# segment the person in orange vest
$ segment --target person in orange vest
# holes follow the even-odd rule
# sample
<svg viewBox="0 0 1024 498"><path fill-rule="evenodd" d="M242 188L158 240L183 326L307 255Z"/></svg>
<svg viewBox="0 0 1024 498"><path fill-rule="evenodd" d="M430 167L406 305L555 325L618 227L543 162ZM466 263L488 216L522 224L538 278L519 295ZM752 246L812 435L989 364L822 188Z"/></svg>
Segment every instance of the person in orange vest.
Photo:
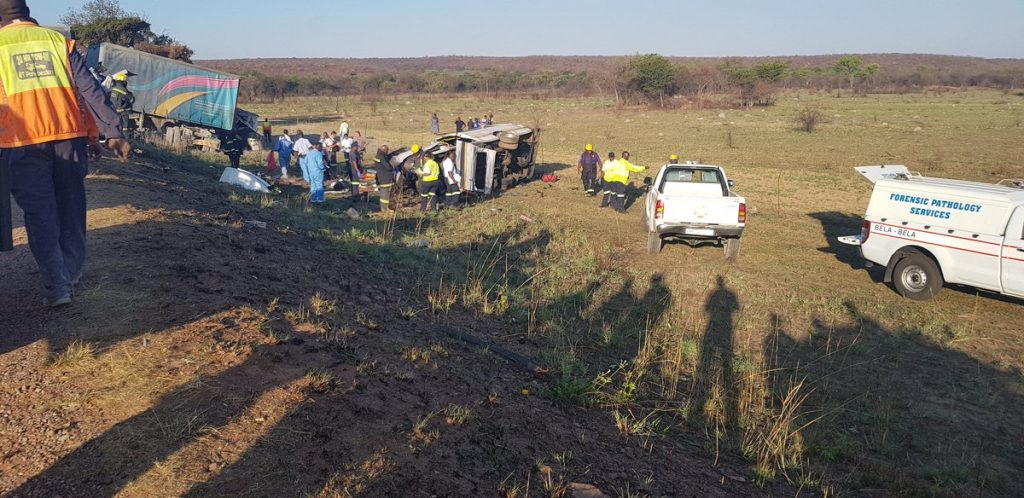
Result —
<svg viewBox="0 0 1024 498"><path fill-rule="evenodd" d="M269 118L265 118L261 126L264 142L265 144L270 145L272 142L272 126L269 120Z"/></svg>
<svg viewBox="0 0 1024 498"><path fill-rule="evenodd" d="M0 112L0 149L3 159L0 165L10 179L11 194L23 211L29 246L38 267L44 290L43 304L51 307L69 304L82 271L86 255L86 195L84 186L89 152L98 151L100 131L107 137L107 145L124 161L130 148L119 127L119 117L101 86L90 73L74 41L53 30L42 28L31 16L25 0L0 0L0 101L4 101L4 112Z"/></svg>

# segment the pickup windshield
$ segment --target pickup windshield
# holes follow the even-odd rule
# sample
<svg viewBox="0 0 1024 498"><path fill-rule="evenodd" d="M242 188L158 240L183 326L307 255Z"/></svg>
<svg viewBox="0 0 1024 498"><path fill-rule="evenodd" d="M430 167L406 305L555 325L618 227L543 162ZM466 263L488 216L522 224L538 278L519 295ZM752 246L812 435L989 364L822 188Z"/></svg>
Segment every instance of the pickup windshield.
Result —
<svg viewBox="0 0 1024 498"><path fill-rule="evenodd" d="M706 190L719 192L724 196L729 194L719 169L686 167L681 167L668 168L664 173L659 189L662 193L671 195L677 193L693 192L697 190Z"/></svg>

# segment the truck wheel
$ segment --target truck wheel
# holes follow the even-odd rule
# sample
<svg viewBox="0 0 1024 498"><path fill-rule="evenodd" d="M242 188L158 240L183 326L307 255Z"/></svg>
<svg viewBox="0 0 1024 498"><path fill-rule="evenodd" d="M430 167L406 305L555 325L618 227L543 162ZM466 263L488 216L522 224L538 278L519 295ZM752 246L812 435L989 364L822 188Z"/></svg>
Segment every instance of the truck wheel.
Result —
<svg viewBox="0 0 1024 498"><path fill-rule="evenodd" d="M649 253L656 254L660 252L663 246L663 241L659 234L655 232L648 231L648 240L647 247Z"/></svg>
<svg viewBox="0 0 1024 498"><path fill-rule="evenodd" d="M894 268L892 279L895 289L901 296L915 300L927 300L937 294L943 287L944 282L940 271L934 260L924 254L912 253L897 262Z"/></svg>
<svg viewBox="0 0 1024 498"><path fill-rule="evenodd" d="M731 238L726 240L724 244L723 243L725 256L728 261L733 261L737 260L740 250L740 239L736 238Z"/></svg>

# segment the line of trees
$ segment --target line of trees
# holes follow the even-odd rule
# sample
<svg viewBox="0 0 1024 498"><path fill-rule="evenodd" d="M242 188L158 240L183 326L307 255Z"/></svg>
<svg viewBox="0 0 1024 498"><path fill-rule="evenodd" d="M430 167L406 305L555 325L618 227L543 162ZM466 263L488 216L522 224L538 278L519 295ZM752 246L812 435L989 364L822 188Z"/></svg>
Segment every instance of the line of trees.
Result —
<svg viewBox="0 0 1024 498"><path fill-rule="evenodd" d="M491 70L487 71L465 71L431 70L422 72L387 73L383 72L362 74L332 79L291 76L271 76L256 72L248 72L240 75L240 97L243 102L272 102L285 97L294 96L351 95L371 95L401 93L484 93L543 92L563 94L584 94L593 92L593 81L587 72L570 72L541 71L536 72Z"/></svg>
<svg viewBox="0 0 1024 498"><path fill-rule="evenodd" d="M859 56L841 56L829 66L793 68L788 60L775 60L747 65L737 60L680 64L658 54L645 54L630 58L618 67L593 69L589 71L441 70L360 73L337 78L269 76L255 71L242 74L241 97L244 101L272 101L289 96L366 95L409 93L522 93L556 95L577 95L596 94L613 95L618 103L671 106L673 97L682 96L699 102L710 96L734 95L738 104L749 106L773 105L780 89L792 88L833 90L855 93L874 91L898 92L935 85L1010 88L1024 88L1024 69L1011 68L983 73L966 74L919 66L911 73L887 74L879 64L865 61Z"/></svg>
<svg viewBox="0 0 1024 498"><path fill-rule="evenodd" d="M673 65L669 59L657 54L647 54L634 57L618 69L612 82L617 100L638 103L658 104L665 106L665 98L680 95L702 98L710 93L734 92L742 104L748 106L765 106L774 104L777 91L781 88L789 86L833 88L838 78L847 83L850 91L857 91L878 74L881 68L879 64L873 63L865 64L859 56L842 56L829 68L791 69L789 61L770 61L753 65L745 65L733 60L728 60L716 65Z"/></svg>

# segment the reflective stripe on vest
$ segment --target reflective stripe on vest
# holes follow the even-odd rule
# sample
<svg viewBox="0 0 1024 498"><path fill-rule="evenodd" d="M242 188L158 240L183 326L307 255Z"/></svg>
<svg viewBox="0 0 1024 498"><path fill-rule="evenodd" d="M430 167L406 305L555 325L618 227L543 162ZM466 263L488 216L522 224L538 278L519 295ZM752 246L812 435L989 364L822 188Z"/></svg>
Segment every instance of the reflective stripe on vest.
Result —
<svg viewBox="0 0 1024 498"><path fill-rule="evenodd" d="M428 159L423 166L423 175L421 179L423 182L437 181L439 177L439 167L437 162L432 159Z"/></svg>
<svg viewBox="0 0 1024 498"><path fill-rule="evenodd" d="M75 43L56 32L28 22L16 22L0 29L0 99L6 112L0 112L0 148L9 148L87 136L87 127L76 94L69 66L69 55Z"/></svg>
<svg viewBox="0 0 1024 498"><path fill-rule="evenodd" d="M124 95L126 98L129 94L128 91L116 86L111 89L111 93L116 93L120 95ZM118 113L122 113L126 111L130 110L130 107L125 107L118 105L115 110ZM121 100L122 104L125 100Z"/></svg>

